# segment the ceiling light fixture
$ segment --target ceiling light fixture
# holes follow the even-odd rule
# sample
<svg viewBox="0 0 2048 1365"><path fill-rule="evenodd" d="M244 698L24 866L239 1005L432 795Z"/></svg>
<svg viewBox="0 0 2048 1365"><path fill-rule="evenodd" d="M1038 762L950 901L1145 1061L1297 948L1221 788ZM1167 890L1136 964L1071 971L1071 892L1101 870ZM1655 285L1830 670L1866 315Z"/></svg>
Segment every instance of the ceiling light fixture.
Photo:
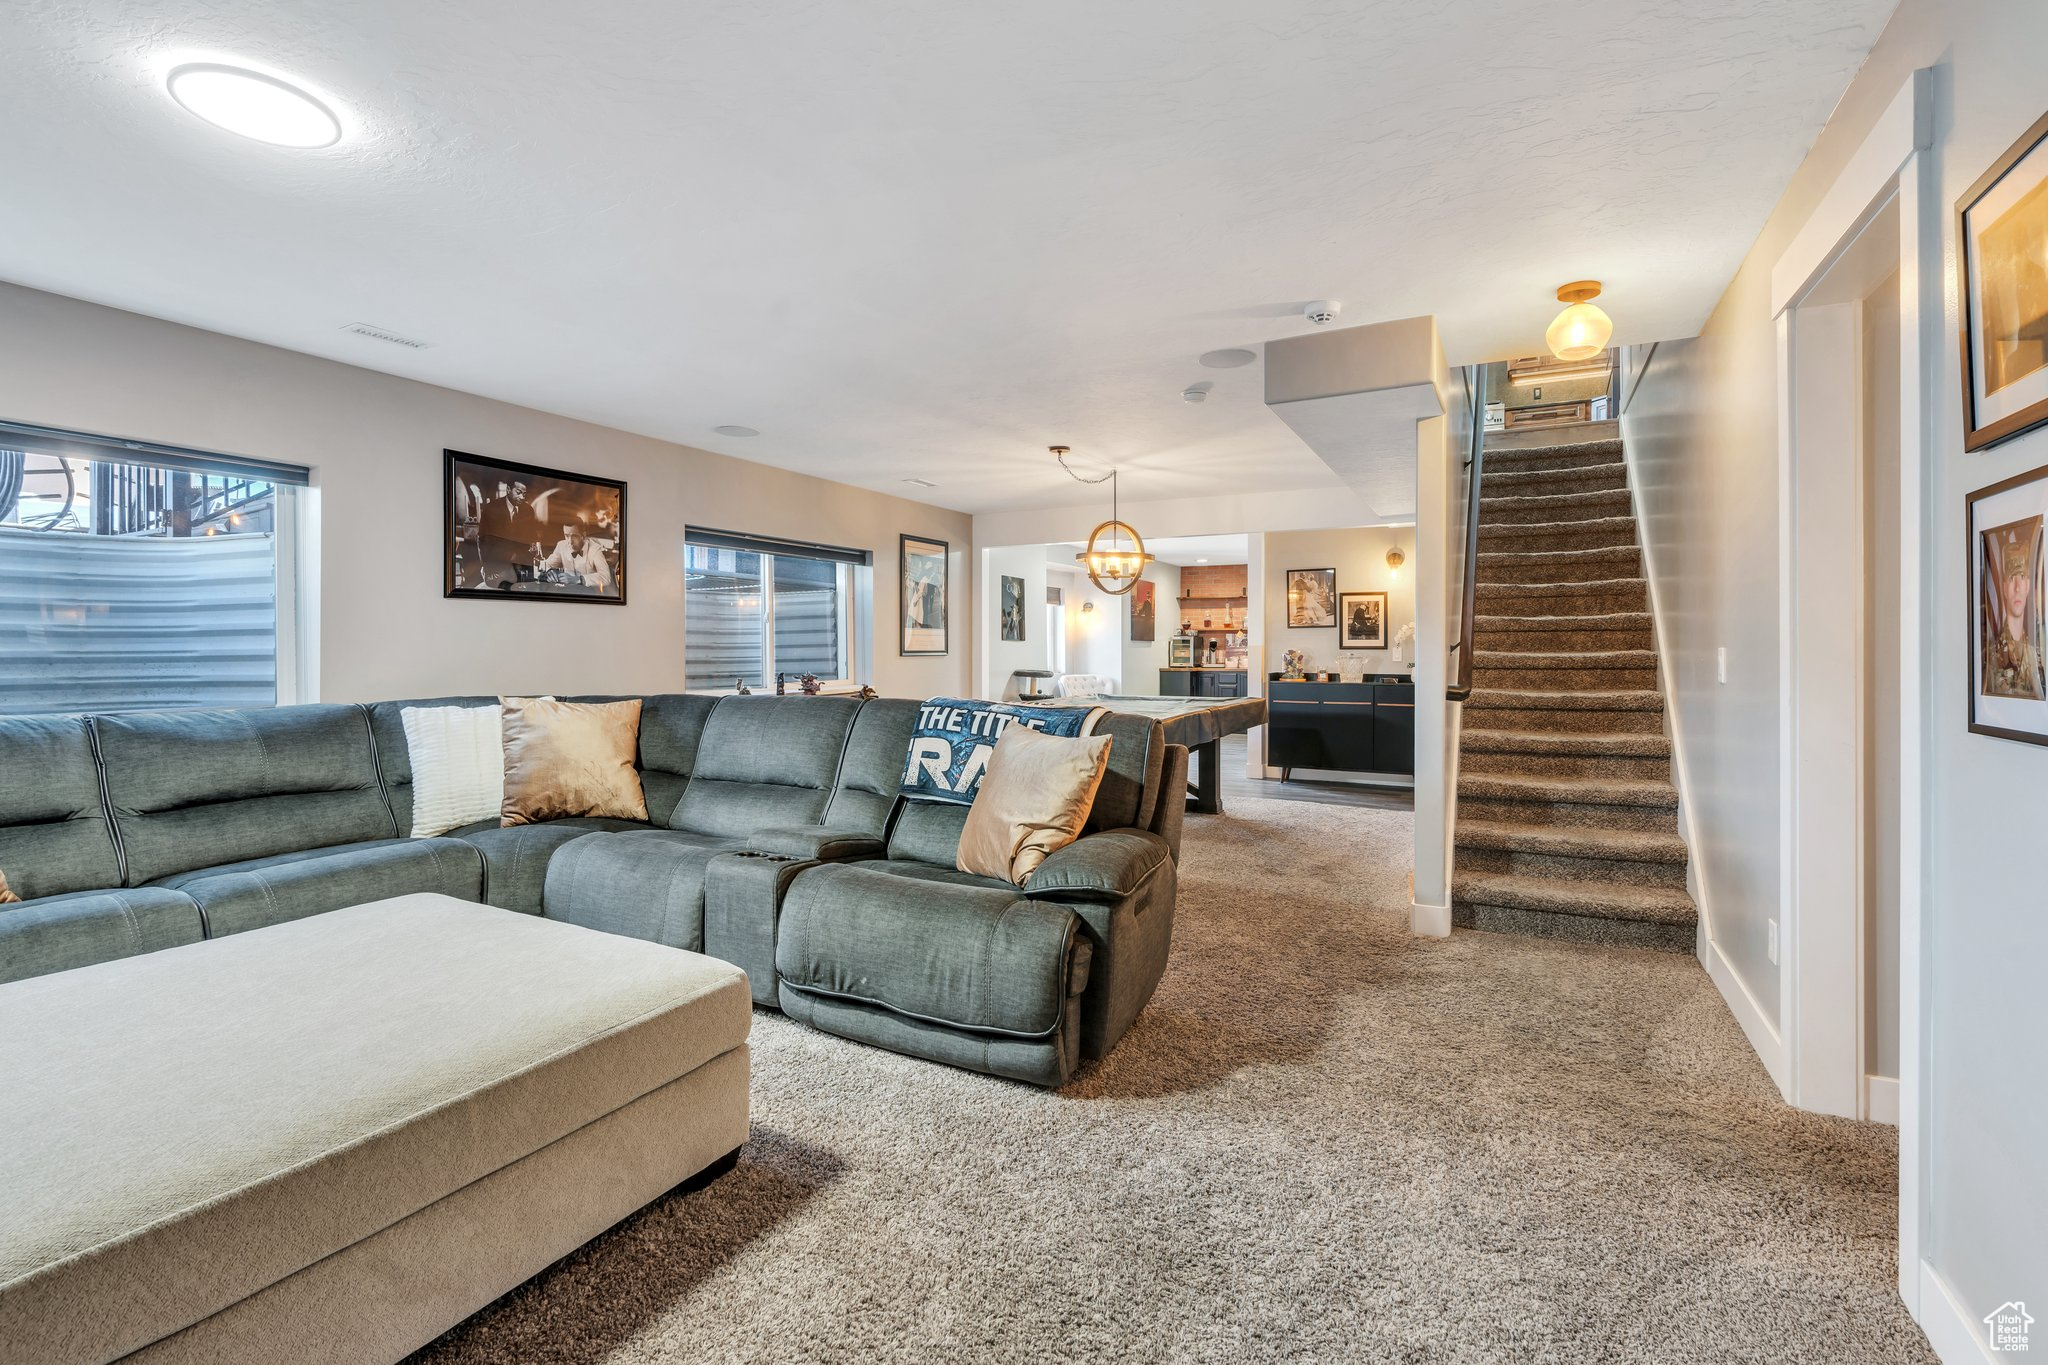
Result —
<svg viewBox="0 0 2048 1365"><path fill-rule="evenodd" d="M1230 348L1211 351L1203 354L1198 359L1198 363L1207 368L1226 369L1240 367L1251 363L1258 358L1253 350L1238 348Z"/></svg>
<svg viewBox="0 0 2048 1365"><path fill-rule="evenodd" d="M1558 288L1556 298L1568 305L1550 324L1544 337L1552 353L1561 360L1570 361L1588 360L1604 352L1612 335L1613 323L1606 313L1590 301L1602 293L1600 281L1582 280Z"/></svg>
<svg viewBox="0 0 2048 1365"><path fill-rule="evenodd" d="M1156 558L1145 550L1142 539L1134 528L1120 519L1117 497L1117 474L1114 468L1105 476L1088 480L1077 474L1065 463L1070 447L1053 445L1050 450L1070 477L1083 484L1094 485L1107 481L1112 486L1112 518L1098 525L1090 535L1086 549L1075 556L1097 588L1111 595L1124 595L1133 591L1145 567Z"/></svg>
<svg viewBox="0 0 2048 1365"><path fill-rule="evenodd" d="M341 141L342 123L329 107L309 93L281 79L244 68L211 62L183 64L171 70L166 79L167 92L182 108L205 121L230 132L268 144L297 149L319 149Z"/></svg>

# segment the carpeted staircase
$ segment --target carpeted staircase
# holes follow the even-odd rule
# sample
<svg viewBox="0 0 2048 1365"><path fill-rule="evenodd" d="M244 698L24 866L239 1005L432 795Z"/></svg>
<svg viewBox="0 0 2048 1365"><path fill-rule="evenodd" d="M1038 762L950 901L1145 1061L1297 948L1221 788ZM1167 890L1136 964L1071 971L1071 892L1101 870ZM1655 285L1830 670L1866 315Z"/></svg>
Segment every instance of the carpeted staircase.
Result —
<svg viewBox="0 0 2048 1365"><path fill-rule="evenodd" d="M1462 927L1691 952L1698 914L1685 886L1687 850L1680 838L1652 629L1621 442L1612 440L1486 452L1483 466L1472 696L1464 707L1453 878L1453 920Z"/></svg>

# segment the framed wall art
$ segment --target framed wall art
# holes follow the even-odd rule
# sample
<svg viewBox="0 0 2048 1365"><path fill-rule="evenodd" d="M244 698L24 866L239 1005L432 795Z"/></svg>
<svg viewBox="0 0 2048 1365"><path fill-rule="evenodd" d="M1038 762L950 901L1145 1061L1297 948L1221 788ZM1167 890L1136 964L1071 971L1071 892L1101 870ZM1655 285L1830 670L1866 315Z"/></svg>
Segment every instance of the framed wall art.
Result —
<svg viewBox="0 0 2048 1365"><path fill-rule="evenodd" d="M1026 638L1024 599L1026 587L1025 579L1017 576L1000 575L1000 633L1002 642L1023 642Z"/></svg>
<svg viewBox="0 0 2048 1365"><path fill-rule="evenodd" d="M626 484L620 481L444 450L444 597L566 601L624 605L627 597Z"/></svg>
<svg viewBox="0 0 2048 1365"><path fill-rule="evenodd" d="M935 656L949 653L949 542L907 535L899 535L901 609L899 651L902 656Z"/></svg>
<svg viewBox="0 0 2048 1365"><path fill-rule="evenodd" d="M1337 598L1334 568L1289 569L1285 576L1288 628L1331 628L1337 625Z"/></svg>
<svg viewBox="0 0 2048 1365"><path fill-rule="evenodd" d="M1132 642L1153 642L1156 637L1156 622L1157 610L1156 585L1152 580L1140 579L1133 587L1130 597L1129 635Z"/></svg>
<svg viewBox="0 0 2048 1365"><path fill-rule="evenodd" d="M2048 465L1968 494L1966 501L1970 638L1970 731L2035 744L2048 745L2048 666L2044 666L2044 652L2048 652L2048 629L2044 629L2044 527L2048 525Z"/></svg>
<svg viewBox="0 0 2048 1365"><path fill-rule="evenodd" d="M1957 229L1965 450L1978 451L2048 422L2048 115L2044 115L1957 201Z"/></svg>
<svg viewBox="0 0 2048 1365"><path fill-rule="evenodd" d="M1384 649L1388 647L1388 596L1386 592L1363 591L1341 593L1340 598L1340 649Z"/></svg>

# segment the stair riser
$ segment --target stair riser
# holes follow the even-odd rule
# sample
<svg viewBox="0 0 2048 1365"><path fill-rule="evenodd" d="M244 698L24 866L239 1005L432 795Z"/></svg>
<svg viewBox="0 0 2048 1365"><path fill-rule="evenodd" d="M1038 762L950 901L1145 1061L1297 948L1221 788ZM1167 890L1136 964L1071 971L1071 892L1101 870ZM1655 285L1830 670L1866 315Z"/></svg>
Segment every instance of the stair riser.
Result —
<svg viewBox="0 0 2048 1365"><path fill-rule="evenodd" d="M1654 638L1649 630L1611 631L1552 631L1518 631L1492 630L1475 633L1475 649L1482 652L1523 653L1601 652L1620 650L1654 650Z"/></svg>
<svg viewBox="0 0 2048 1365"><path fill-rule="evenodd" d="M1640 572L1639 551L1611 551L1583 559L1564 557L1524 560L1506 555L1480 556L1477 582L1480 589L1512 585L1544 585L1603 581L1637 576Z"/></svg>
<svg viewBox="0 0 2048 1365"><path fill-rule="evenodd" d="M1661 734L1665 728L1662 713L1653 711L1522 709L1513 708L1491 709L1468 705L1463 710L1462 726L1466 730L1524 731L1550 734L1607 733Z"/></svg>
<svg viewBox="0 0 2048 1365"><path fill-rule="evenodd" d="M1665 757L1544 755L1479 751L1466 751L1460 757L1460 771L1468 773L1495 773L1536 776L1637 778L1668 781L1671 777L1670 760Z"/></svg>
<svg viewBox="0 0 2048 1365"><path fill-rule="evenodd" d="M1455 865L1458 872L1482 872L1521 875L1565 881L1685 889L1685 868L1683 864L1629 861L1540 854L1488 848L1470 848L1460 845L1455 852Z"/></svg>
<svg viewBox="0 0 2048 1365"><path fill-rule="evenodd" d="M1513 690L1586 691L1654 690L1657 685L1656 669L1530 669L1483 666L1474 669L1474 687Z"/></svg>
<svg viewBox="0 0 2048 1365"><path fill-rule="evenodd" d="M1461 796L1457 806L1459 818L1566 828L1591 828L1677 834L1676 812L1666 808L1530 801L1514 801Z"/></svg>
<svg viewBox="0 0 2048 1365"><path fill-rule="evenodd" d="M1552 591L1511 584L1489 585L1482 580L1477 587L1476 597L1478 613L1483 615L1567 617L1624 613L1643 613L1647 611L1647 589L1640 583L1581 590Z"/></svg>
<svg viewBox="0 0 2048 1365"><path fill-rule="evenodd" d="M1626 490L1574 494L1521 506L1522 499L1482 499L1480 513L1481 532L1491 527L1549 523L1565 523L1631 515L1633 510Z"/></svg>
<svg viewBox="0 0 2048 1365"><path fill-rule="evenodd" d="M1697 927L1557 914L1453 902L1453 926L1463 929L1691 954L1696 950Z"/></svg>
<svg viewBox="0 0 2048 1365"><path fill-rule="evenodd" d="M1549 523L1540 531L1531 526L1489 530L1483 526L1480 541L1480 553L1554 551L1599 549L1631 549L1637 547L1633 523L1616 527L1603 522L1589 522L1582 528L1574 528L1567 524L1562 530Z"/></svg>
<svg viewBox="0 0 2048 1365"><path fill-rule="evenodd" d="M1482 467L1483 475L1511 472L1542 472L1579 469L1609 465L1623 459L1618 444L1601 443L1577 448L1550 450L1509 451L1490 450L1485 453Z"/></svg>
<svg viewBox="0 0 2048 1365"><path fill-rule="evenodd" d="M1626 491L1626 468L1618 463L1561 471L1520 473L1489 470L1483 472L1481 486L1482 498L1548 496L1603 491Z"/></svg>

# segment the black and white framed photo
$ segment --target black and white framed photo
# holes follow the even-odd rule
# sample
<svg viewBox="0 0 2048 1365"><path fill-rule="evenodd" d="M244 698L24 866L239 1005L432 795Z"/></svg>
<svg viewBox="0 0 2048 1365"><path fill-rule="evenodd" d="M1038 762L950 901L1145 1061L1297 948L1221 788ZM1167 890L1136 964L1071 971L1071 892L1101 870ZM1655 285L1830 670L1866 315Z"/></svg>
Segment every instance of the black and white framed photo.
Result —
<svg viewBox="0 0 2048 1365"><path fill-rule="evenodd" d="M1334 627L1338 624L1337 609L1336 575L1334 568L1286 570L1287 627L1296 629Z"/></svg>
<svg viewBox="0 0 2048 1365"><path fill-rule="evenodd" d="M626 487L621 481L444 450L444 597L569 601L622 605L627 601Z"/></svg>
<svg viewBox="0 0 2048 1365"><path fill-rule="evenodd" d="M899 535L901 620L899 653L904 656L932 656L948 654L949 542L907 535Z"/></svg>
<svg viewBox="0 0 2048 1365"><path fill-rule="evenodd" d="M1363 649L1384 649L1388 647L1388 596L1386 592L1362 591L1341 593L1340 598L1340 648L1348 650Z"/></svg>
<svg viewBox="0 0 2048 1365"><path fill-rule="evenodd" d="M2043 116L1963 195L1956 205L1965 439L1965 450L1981 450L2048 422L2048 115Z"/></svg>
<svg viewBox="0 0 2048 1365"><path fill-rule="evenodd" d="M2048 527L2048 465L1968 494L1967 501L1971 643L1969 728L1972 732L2048 746L2048 667L2044 667L2044 650L2048 650L2048 630L2044 630L2044 527Z"/></svg>
<svg viewBox="0 0 2048 1365"><path fill-rule="evenodd" d="M1000 581L1001 617L1001 639L1005 642L1024 642L1026 637L1024 597L1026 588L1025 578L1002 574Z"/></svg>

